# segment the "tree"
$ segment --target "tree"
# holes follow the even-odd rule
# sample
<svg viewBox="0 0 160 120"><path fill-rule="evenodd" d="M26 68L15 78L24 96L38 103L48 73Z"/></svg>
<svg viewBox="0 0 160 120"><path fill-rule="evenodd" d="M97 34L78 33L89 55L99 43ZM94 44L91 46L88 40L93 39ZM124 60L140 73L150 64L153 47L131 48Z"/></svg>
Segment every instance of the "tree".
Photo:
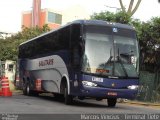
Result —
<svg viewBox="0 0 160 120"><path fill-rule="evenodd" d="M130 3L127 11L126 8L125 8L123 3L122 0L119 0L119 1L122 11L126 13L130 16L132 16L137 10L141 2L141 0L138 0L134 8L133 9L134 0L130 0Z"/></svg>
<svg viewBox="0 0 160 120"><path fill-rule="evenodd" d="M17 60L18 50L18 46L23 42L39 35L48 31L50 31L50 27L49 29L48 25L45 25L41 28L37 26L32 28L29 28L22 26L22 31L12 36L2 40L0 40L0 60L8 60L6 59L13 60Z"/></svg>
<svg viewBox="0 0 160 120"><path fill-rule="evenodd" d="M103 11L105 12L95 13L92 15L91 14L91 19L102 20L110 22L117 22L125 24L129 24L131 20L130 16L124 12L122 11L116 12L118 13L114 13L107 11Z"/></svg>
<svg viewBox="0 0 160 120"><path fill-rule="evenodd" d="M142 63L143 66L142 69L147 70L151 72L155 72L160 71L160 60L159 62L160 56L159 57L160 51L160 18L158 17L154 17L156 18L152 18L150 21L144 22L143 22L139 30L139 36L138 34L139 41L141 48L141 56L143 56Z"/></svg>

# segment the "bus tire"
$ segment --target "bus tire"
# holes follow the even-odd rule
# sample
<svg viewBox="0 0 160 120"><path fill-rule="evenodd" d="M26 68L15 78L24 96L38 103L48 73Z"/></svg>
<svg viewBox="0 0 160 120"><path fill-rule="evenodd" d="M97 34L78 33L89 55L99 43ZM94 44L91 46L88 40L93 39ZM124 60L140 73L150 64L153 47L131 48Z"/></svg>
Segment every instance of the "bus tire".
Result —
<svg viewBox="0 0 160 120"><path fill-rule="evenodd" d="M23 87L23 95L27 95L26 88L25 84Z"/></svg>
<svg viewBox="0 0 160 120"><path fill-rule="evenodd" d="M29 83L26 83L23 88L23 94L26 95L30 96L31 95L31 91Z"/></svg>
<svg viewBox="0 0 160 120"><path fill-rule="evenodd" d="M65 98L65 104L67 105L71 105L73 102L73 96L69 95L68 94L68 89L66 84L64 96Z"/></svg>
<svg viewBox="0 0 160 120"><path fill-rule="evenodd" d="M108 107L115 107L116 103L117 103L117 99L115 98L109 98L107 99L108 105Z"/></svg>

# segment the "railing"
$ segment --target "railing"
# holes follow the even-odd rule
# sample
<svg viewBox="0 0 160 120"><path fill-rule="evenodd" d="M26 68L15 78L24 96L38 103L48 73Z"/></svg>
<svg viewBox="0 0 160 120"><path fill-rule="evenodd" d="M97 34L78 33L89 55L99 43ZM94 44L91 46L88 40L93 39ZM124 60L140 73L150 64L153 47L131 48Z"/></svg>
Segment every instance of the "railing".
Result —
<svg viewBox="0 0 160 120"><path fill-rule="evenodd" d="M140 74L140 85L138 94L136 99L140 101L151 102L160 102L160 73L150 73L145 71L141 71Z"/></svg>

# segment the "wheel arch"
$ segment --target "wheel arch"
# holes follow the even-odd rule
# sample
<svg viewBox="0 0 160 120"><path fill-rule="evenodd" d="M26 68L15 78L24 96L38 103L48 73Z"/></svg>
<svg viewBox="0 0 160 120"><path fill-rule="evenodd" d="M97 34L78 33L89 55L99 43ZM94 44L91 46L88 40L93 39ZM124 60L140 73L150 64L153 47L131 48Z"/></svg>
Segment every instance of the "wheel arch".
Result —
<svg viewBox="0 0 160 120"><path fill-rule="evenodd" d="M68 75L64 74L62 77L60 85L60 93L64 93L63 92L62 88L61 88L64 83L66 84L67 83L68 88L67 86L68 90L68 94L70 94L70 83ZM62 91L61 92L61 90L62 90Z"/></svg>

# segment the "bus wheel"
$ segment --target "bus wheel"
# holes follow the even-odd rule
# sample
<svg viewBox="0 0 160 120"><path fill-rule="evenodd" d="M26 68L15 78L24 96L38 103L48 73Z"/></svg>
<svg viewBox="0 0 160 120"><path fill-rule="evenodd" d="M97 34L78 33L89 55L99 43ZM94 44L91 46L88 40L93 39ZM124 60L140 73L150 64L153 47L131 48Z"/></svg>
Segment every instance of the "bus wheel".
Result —
<svg viewBox="0 0 160 120"><path fill-rule="evenodd" d="M25 95L29 95L27 96L31 95L31 92L29 83L28 83L24 85L23 90L23 94Z"/></svg>
<svg viewBox="0 0 160 120"><path fill-rule="evenodd" d="M27 83L23 84L23 94L26 95L27 95L27 84L25 84Z"/></svg>
<svg viewBox="0 0 160 120"><path fill-rule="evenodd" d="M72 104L73 102L73 96L69 95L68 94L68 89L69 88L65 87L65 91L64 95L65 99L65 104L68 105ZM66 84L66 86L67 86L67 85Z"/></svg>
<svg viewBox="0 0 160 120"><path fill-rule="evenodd" d="M117 100L116 98L109 98L108 100L107 98L108 106L109 107L115 107Z"/></svg>

